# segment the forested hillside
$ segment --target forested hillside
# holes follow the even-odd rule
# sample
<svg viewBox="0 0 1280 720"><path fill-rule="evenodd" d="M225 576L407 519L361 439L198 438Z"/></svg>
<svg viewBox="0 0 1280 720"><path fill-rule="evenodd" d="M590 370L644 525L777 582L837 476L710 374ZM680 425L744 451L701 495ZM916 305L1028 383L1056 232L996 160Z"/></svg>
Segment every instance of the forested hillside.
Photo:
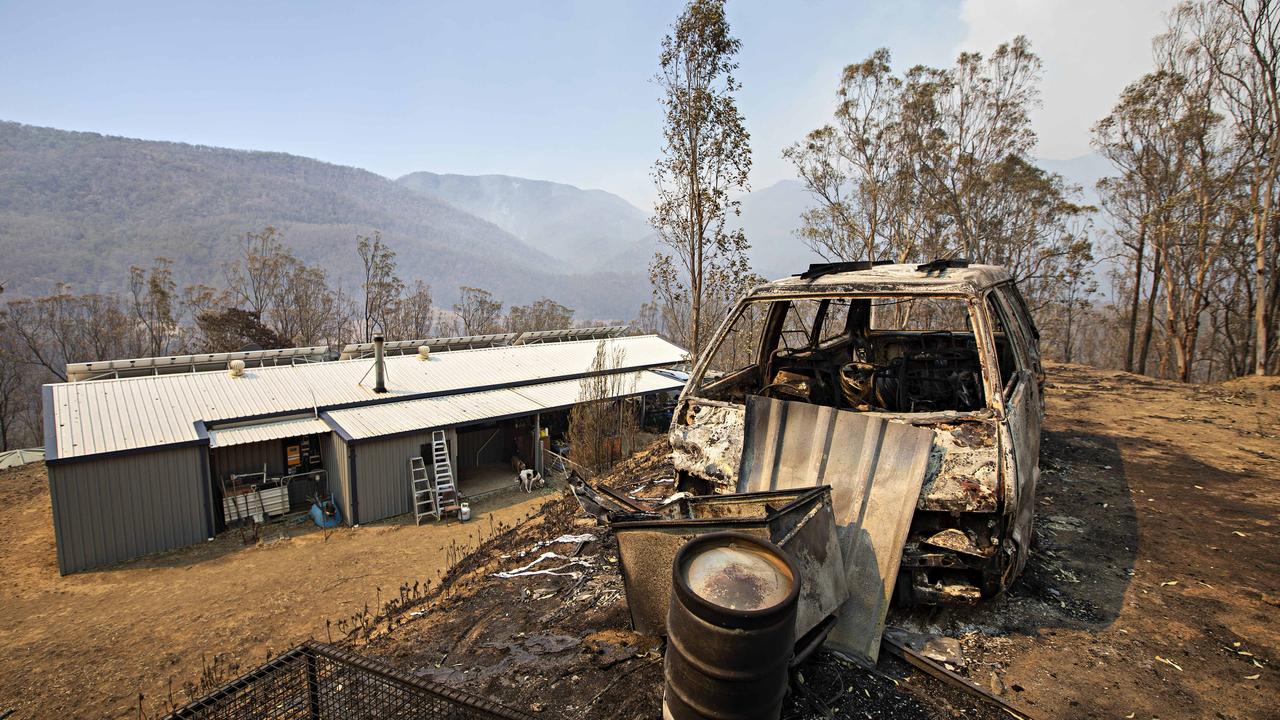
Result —
<svg viewBox="0 0 1280 720"><path fill-rule="evenodd" d="M643 270L592 277L561 275L562 263L522 242L515 236L450 204L366 171L280 153L251 152L69 132L0 121L0 253L5 259L0 278L8 296L46 294L60 281L80 292L122 292L127 286L130 265L148 266L157 255L170 258L178 285L197 281L218 285L221 265L235 255L238 239L247 231L274 224L302 261L324 267L333 281L353 289L359 285L360 262L354 251L354 236L379 231L396 253L402 277L431 284L439 301L453 301L460 285L484 287L508 302L523 302L549 295L576 309L582 318L631 317L648 294Z"/></svg>
<svg viewBox="0 0 1280 720"><path fill-rule="evenodd" d="M493 223L536 248L561 260L569 267L580 270L592 270L634 266L643 272L654 252L655 244L647 214L617 195L600 190L587 190L566 184L501 175L464 175L417 172L399 178L397 182L405 187L446 201L471 214Z"/></svg>

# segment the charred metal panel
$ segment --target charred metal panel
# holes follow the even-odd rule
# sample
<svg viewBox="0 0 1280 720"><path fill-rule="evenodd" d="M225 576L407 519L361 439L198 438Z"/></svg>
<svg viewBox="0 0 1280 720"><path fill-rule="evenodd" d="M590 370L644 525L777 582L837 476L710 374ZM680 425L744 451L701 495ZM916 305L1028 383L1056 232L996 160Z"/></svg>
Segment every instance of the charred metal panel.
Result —
<svg viewBox="0 0 1280 720"><path fill-rule="evenodd" d="M802 584L796 631L799 637L837 611L847 596L843 559L835 528L830 487L792 491L690 497L673 504L670 517L647 514L621 516L611 524L618 540L622 574L634 630L643 634L664 635L672 584L672 563L677 552L692 539L712 532L729 531L743 532L773 542L785 549L799 570Z"/></svg>
<svg viewBox="0 0 1280 720"><path fill-rule="evenodd" d="M750 396L746 408L746 448L738 485L739 492L785 489L827 484L832 486L833 504L849 596L826 643L872 666L878 656L881 635L914 509L923 483L933 440L932 431L861 414L822 406Z"/></svg>
<svg viewBox="0 0 1280 720"><path fill-rule="evenodd" d="M1013 574L1019 573L1026 561L1030 547L1035 506L1034 499L1039 472L1038 464L1042 419L1039 389L1029 371L1019 371L1006 398L1008 415L1002 431L1005 435L1005 444L1010 449L1003 461L1007 470L1005 487L1008 495L1007 506L1016 510L1015 522L1009 534L1018 552Z"/></svg>
<svg viewBox="0 0 1280 720"><path fill-rule="evenodd" d="M946 528L927 538L924 542L929 545L963 554L984 558L989 557L993 554L995 546L990 544L982 546L971 536L963 530L956 528Z"/></svg>
<svg viewBox="0 0 1280 720"><path fill-rule="evenodd" d="M712 482L718 491L731 491L737 485L738 473L743 451L744 413L742 406L691 400L687 406L688 418L676 418L672 424L669 437L672 450L672 463L677 471L687 472Z"/></svg>
<svg viewBox="0 0 1280 720"><path fill-rule="evenodd" d="M921 510L960 512L995 512L998 507L1000 474L996 430L993 422L966 422L934 426L934 439L925 481L917 507Z"/></svg>

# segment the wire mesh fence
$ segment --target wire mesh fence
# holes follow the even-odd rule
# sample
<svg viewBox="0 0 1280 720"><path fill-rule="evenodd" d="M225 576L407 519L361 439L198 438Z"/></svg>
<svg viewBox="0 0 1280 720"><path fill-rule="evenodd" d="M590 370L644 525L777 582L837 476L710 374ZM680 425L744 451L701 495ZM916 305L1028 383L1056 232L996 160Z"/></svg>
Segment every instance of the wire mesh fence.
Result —
<svg viewBox="0 0 1280 720"><path fill-rule="evenodd" d="M530 716L481 698L411 676L377 662L315 642L307 642L168 715L171 720L363 720L377 718L393 718L399 720L464 720L499 718L507 720L532 720Z"/></svg>

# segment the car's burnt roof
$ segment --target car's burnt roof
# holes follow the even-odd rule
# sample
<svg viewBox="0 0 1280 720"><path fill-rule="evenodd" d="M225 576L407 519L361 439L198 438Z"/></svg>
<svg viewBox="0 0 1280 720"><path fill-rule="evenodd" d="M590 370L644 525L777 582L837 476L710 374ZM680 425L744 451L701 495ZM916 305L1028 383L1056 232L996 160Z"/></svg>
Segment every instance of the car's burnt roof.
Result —
<svg viewBox="0 0 1280 720"><path fill-rule="evenodd" d="M1009 274L1002 266L973 264L966 267L941 269L925 272L918 270L919 263L880 265L863 270L833 273L807 279L797 276L791 276L758 286L751 292L750 297L813 293L848 292L853 293L912 293L936 295L975 295L991 286L1011 279Z"/></svg>

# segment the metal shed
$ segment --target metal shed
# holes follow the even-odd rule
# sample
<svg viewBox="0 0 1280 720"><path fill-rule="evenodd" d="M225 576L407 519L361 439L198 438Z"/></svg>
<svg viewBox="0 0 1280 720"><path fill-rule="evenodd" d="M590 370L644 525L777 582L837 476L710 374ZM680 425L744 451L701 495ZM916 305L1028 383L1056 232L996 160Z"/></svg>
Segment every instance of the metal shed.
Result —
<svg viewBox="0 0 1280 720"><path fill-rule="evenodd" d="M601 373L591 367L601 341L621 350L622 363L603 372L628 376L622 396L676 390L684 378L655 371L684 361L685 352L658 337L637 337L541 343L384 358L385 393L374 390L373 359L359 359L260 366L229 374L225 369L96 379L47 385L43 387L45 440L59 567L64 575L210 539L223 525L225 514L221 486L227 475L264 470L285 480L320 476L347 523L366 523L409 512L408 457L420 455L433 430L444 430L456 461L459 428L506 421L570 407L578 401L582 379ZM322 471L294 472L292 457L300 443ZM297 505L300 494L290 487L285 504ZM156 358L155 367L173 365Z"/></svg>

